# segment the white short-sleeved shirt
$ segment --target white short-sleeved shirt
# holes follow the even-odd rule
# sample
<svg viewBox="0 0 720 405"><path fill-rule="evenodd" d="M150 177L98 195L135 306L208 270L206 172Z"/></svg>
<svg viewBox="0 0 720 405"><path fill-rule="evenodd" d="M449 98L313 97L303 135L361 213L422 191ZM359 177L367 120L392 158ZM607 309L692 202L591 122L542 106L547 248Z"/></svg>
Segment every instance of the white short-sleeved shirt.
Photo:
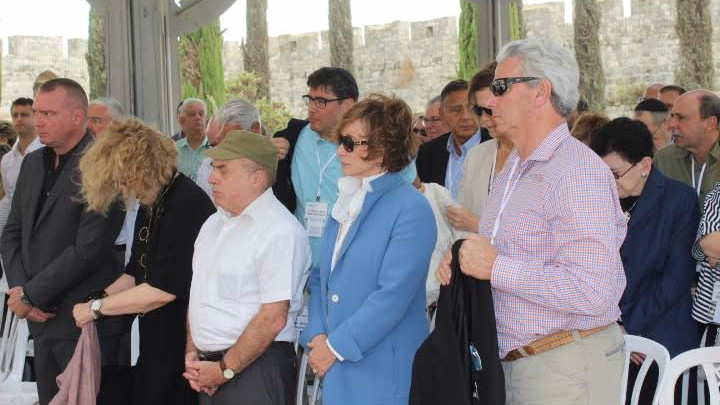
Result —
<svg viewBox="0 0 720 405"><path fill-rule="evenodd" d="M17 141L10 151L3 156L0 165L0 173L2 177L2 183L5 193L8 197L9 200L12 200L21 165L24 158L27 154L44 146L36 135L34 140L26 147L25 154L21 153L19 149L19 141Z"/></svg>
<svg viewBox="0 0 720 405"><path fill-rule="evenodd" d="M285 328L276 337L275 341L294 341L296 335L294 325L295 318L302 306L303 290L311 262L311 254L307 234L299 222L273 195L269 188L239 215L233 217L220 209L205 222L196 240L193 261L193 275L188 312L190 329L194 344L200 351L218 351L230 348L259 311L261 304L290 300L289 313Z"/></svg>

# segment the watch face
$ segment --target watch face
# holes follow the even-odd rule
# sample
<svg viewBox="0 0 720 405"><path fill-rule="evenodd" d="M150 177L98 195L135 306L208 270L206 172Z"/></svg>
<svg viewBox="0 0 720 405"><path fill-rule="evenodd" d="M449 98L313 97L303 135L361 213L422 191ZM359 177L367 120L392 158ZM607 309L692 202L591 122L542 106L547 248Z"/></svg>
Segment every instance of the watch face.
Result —
<svg viewBox="0 0 720 405"><path fill-rule="evenodd" d="M92 309L90 310L96 311L100 310L100 309L102 305L102 301L98 300L96 300L92 302L90 308Z"/></svg>
<svg viewBox="0 0 720 405"><path fill-rule="evenodd" d="M235 374L233 370L229 368L225 368L227 369L223 370L223 376L227 379L231 379L233 378Z"/></svg>

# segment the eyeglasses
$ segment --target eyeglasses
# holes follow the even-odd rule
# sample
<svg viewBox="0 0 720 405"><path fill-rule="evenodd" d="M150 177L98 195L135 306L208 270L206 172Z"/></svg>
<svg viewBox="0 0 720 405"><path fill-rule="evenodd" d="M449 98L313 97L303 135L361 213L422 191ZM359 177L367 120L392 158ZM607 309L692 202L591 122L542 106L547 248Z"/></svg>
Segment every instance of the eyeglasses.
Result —
<svg viewBox="0 0 720 405"><path fill-rule="evenodd" d="M348 153L352 153L354 150L355 146L367 145L369 141L363 140L365 141L354 141L350 136L344 135L340 135L339 138L339 142L344 148Z"/></svg>
<svg viewBox="0 0 720 405"><path fill-rule="evenodd" d="M419 128L413 128L412 130L415 135L426 136L427 134L425 129Z"/></svg>
<svg viewBox="0 0 720 405"><path fill-rule="evenodd" d="M510 77L508 78L501 78L493 80L490 85L490 89L492 93L496 96L501 96L506 93L513 84L527 82L535 80L541 80L537 77Z"/></svg>
<svg viewBox="0 0 720 405"><path fill-rule="evenodd" d="M423 122L427 125L428 124L433 124L437 123L441 121L441 118L436 116L437 117L423 118Z"/></svg>
<svg viewBox="0 0 720 405"><path fill-rule="evenodd" d="M328 105L326 104L335 101L339 101L351 98L351 96L332 99L327 99L319 97L318 98L314 98L309 95L303 95L302 98L306 106L309 106L311 101L318 109L323 109Z"/></svg>
<svg viewBox="0 0 720 405"><path fill-rule="evenodd" d="M484 113L488 115L489 116L493 116L492 109L488 108L478 105L472 105L472 111L479 117L481 117Z"/></svg>
<svg viewBox="0 0 720 405"><path fill-rule="evenodd" d="M631 167L626 170L626 171L619 175L613 172L614 173L612 173L615 179L618 180L625 176L629 171L633 169L636 165L632 165Z"/></svg>

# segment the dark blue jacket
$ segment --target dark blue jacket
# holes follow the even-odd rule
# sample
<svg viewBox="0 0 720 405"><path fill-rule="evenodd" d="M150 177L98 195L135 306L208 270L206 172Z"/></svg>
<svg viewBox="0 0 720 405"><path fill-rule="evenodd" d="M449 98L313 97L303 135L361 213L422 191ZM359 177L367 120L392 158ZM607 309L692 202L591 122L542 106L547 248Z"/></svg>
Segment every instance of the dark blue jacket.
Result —
<svg viewBox="0 0 720 405"><path fill-rule="evenodd" d="M700 326L691 318L691 299L690 288L695 275L696 262L691 255L691 249L695 239L699 218L699 211L696 194L690 186L666 177L658 169L653 168L631 216L625 241L621 248L621 255L627 279L627 286L620 303L624 327L628 333L645 337L663 344L673 356L698 346L700 339Z"/></svg>

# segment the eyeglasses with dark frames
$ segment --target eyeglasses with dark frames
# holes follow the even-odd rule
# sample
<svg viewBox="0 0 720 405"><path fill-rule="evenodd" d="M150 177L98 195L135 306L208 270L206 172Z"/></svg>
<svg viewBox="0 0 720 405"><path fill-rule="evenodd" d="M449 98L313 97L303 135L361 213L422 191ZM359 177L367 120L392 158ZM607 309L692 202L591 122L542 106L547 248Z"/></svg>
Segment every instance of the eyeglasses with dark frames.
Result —
<svg viewBox="0 0 720 405"><path fill-rule="evenodd" d="M636 164L633 165L621 174L619 175L613 172L612 171L613 176L616 180L620 180L623 177L631 170L635 167L636 167Z"/></svg>
<svg viewBox="0 0 720 405"><path fill-rule="evenodd" d="M501 96L507 92L513 84L527 82L535 80L542 80L537 77L509 77L507 78L499 78L492 81L490 85L490 89L492 93L496 96Z"/></svg>
<svg viewBox="0 0 720 405"><path fill-rule="evenodd" d="M426 136L427 134L425 129L419 128L413 128L412 131L415 135Z"/></svg>
<svg viewBox="0 0 720 405"><path fill-rule="evenodd" d="M315 98L307 94L302 96L302 98L306 106L310 106L311 101L317 108L322 109L326 108L327 104L331 102L339 101L351 98L350 96L346 97L342 97L333 99L326 99L321 97Z"/></svg>
<svg viewBox="0 0 720 405"><path fill-rule="evenodd" d="M473 104L471 108L475 115L479 116L480 118L483 114L483 113L488 115L489 116L493 116L492 109L477 105Z"/></svg>
<svg viewBox="0 0 720 405"><path fill-rule="evenodd" d="M350 136L344 135L340 135L339 138L339 142L344 148L348 153L352 153L354 150L355 146L367 145L369 141L365 140L361 141L357 141L353 140Z"/></svg>

